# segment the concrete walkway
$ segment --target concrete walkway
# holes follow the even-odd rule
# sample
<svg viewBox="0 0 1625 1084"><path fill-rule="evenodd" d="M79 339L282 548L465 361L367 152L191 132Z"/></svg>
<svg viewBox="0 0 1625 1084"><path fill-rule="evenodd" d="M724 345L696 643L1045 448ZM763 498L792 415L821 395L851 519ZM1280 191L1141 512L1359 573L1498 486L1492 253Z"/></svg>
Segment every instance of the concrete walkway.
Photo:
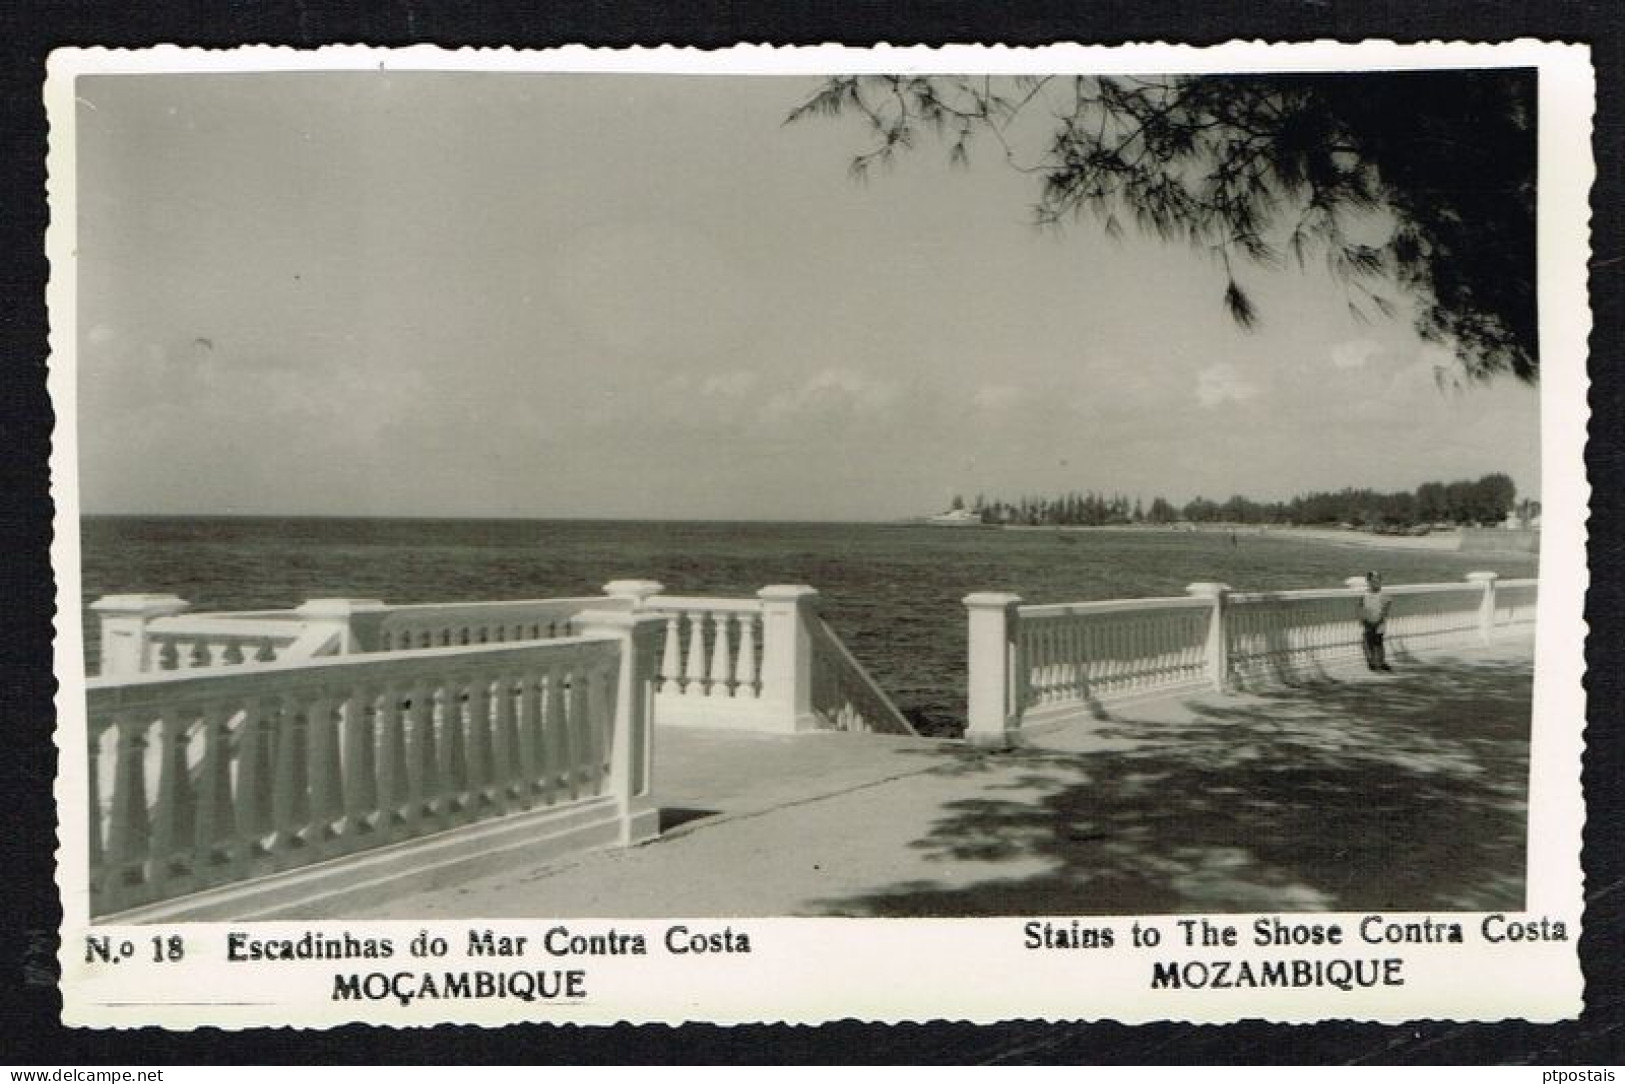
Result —
<svg viewBox="0 0 1625 1084"><path fill-rule="evenodd" d="M1016 751L984 754L951 742L835 734L777 738L680 731L659 733L657 794L666 829L661 839L633 849L592 853L538 868L518 869L349 915L358 918L1056 915L1284 910L1467 910L1519 908L1522 901L1533 642L1524 636L1477 648L1398 661L1391 675L1349 671L1267 691L1160 699L1114 708Z"/></svg>

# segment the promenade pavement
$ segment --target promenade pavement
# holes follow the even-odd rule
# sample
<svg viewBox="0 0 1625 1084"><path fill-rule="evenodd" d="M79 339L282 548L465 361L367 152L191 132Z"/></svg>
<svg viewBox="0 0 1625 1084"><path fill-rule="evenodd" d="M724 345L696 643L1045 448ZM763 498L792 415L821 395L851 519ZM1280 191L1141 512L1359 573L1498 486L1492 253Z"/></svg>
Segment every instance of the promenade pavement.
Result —
<svg viewBox="0 0 1625 1084"><path fill-rule="evenodd" d="M1051 915L1301 910L1484 910L1520 908L1523 900L1533 641L1525 635L1478 647L1397 660L1393 674L1348 670L1262 691L1170 697L1115 706L1009 752L978 751L954 742L844 734L767 737L695 731L660 731L656 791L665 827L662 838L639 847L590 853L537 868L517 868L447 889L411 895L348 917L396 918Z"/></svg>

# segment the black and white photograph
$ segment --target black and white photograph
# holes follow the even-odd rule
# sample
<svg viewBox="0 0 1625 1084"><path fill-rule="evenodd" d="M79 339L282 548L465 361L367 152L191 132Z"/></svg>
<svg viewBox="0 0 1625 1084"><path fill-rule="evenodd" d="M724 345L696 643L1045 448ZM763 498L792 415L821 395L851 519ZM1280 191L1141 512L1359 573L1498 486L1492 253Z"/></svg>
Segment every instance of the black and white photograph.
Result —
<svg viewBox="0 0 1625 1084"><path fill-rule="evenodd" d="M336 59L175 52L103 57L56 74L72 140L53 134L53 222L56 363L60 698L65 922L90 932L62 949L89 986L116 972L119 930L147 957L325 961L308 994L335 1013L369 1012L365 970L427 928L465 956L523 957L532 968L626 954L816 969L815 943L764 945L785 920L960 920L1049 969L1112 957L1136 985L1197 996L1219 983L1198 950L1236 951L1245 986L1336 987L1416 1015L1489 1014L1502 1001L1430 1003L1420 968L1459 994L1514 950L1568 963L1551 988L1573 994L1579 746L1585 299L1555 294L1585 270L1554 242L1549 191L1583 191L1587 117L1552 109L1558 53L1402 53L1403 63L1223 65L1132 55L1091 67L965 55L960 68L869 53L846 65L693 58L664 71L564 62L533 69L370 52ZM1223 1018L1238 1002L1148 1011ZM1313 983L1292 981L1293 953L1313 958Z"/></svg>

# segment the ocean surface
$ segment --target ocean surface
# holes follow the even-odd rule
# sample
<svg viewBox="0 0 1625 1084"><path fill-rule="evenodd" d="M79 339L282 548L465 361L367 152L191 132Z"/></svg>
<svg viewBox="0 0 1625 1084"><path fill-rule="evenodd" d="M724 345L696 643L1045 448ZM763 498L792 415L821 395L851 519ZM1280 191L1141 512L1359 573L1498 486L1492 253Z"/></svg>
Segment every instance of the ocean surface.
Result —
<svg viewBox="0 0 1625 1084"><path fill-rule="evenodd" d="M1536 575L1535 556L1376 549L1294 537L1288 532L1180 532L1146 529L1014 530L881 524L285 518L86 517L82 524L82 597L86 604L106 594L170 592L190 601L195 611L291 607L313 597L369 597L395 603L565 597L595 594L606 581L627 578L657 579L673 594L750 595L765 584L809 584L820 591L822 612L852 650L924 733L951 734L962 730L965 698L965 595L974 591L1011 591L1034 603L1183 594L1187 583L1219 580L1241 590L1331 587L1370 568L1380 569L1390 584L1457 581L1474 569L1489 568L1508 578ZM97 624L87 608L84 616L89 672L95 673Z"/></svg>

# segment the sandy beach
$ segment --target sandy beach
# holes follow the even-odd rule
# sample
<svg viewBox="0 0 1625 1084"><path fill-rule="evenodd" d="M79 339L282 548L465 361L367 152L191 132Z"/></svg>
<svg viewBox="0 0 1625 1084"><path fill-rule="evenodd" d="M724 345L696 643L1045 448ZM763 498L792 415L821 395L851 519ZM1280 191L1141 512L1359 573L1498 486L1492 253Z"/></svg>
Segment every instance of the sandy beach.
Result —
<svg viewBox="0 0 1625 1084"><path fill-rule="evenodd" d="M1196 529L1147 526L1038 526L1004 525L1003 530L1021 531L1079 532L1096 531L1142 532L1153 531L1184 533L1225 534L1233 533L1244 537L1259 536L1367 548L1419 550L1452 552L1461 549L1461 536L1457 530L1443 530L1420 536L1382 535L1357 530L1288 526L1272 526L1265 528L1254 525L1229 526L1203 526Z"/></svg>
<svg viewBox="0 0 1625 1084"><path fill-rule="evenodd" d="M1460 550L1461 536L1456 530L1436 531L1422 536L1382 535L1361 531L1329 528L1289 527L1271 527L1265 534L1282 538L1292 538L1340 545L1370 548L1447 551ZM1261 533L1255 528L1246 528L1246 533Z"/></svg>

